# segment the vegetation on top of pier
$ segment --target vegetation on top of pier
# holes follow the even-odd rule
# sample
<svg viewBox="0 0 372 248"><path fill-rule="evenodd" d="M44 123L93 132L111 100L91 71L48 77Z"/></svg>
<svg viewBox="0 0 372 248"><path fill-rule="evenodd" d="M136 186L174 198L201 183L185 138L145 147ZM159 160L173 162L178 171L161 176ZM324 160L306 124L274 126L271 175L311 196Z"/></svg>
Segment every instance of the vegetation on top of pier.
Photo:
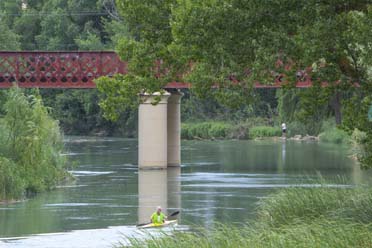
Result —
<svg viewBox="0 0 372 248"><path fill-rule="evenodd" d="M19 88L14 88L7 93L6 101L1 110L0 125L0 200L9 200L22 198L24 196L51 189L68 176L64 169L65 163L65 159L61 155L63 147L63 142L58 122L51 118L46 107L44 107L41 99L37 92L33 95L25 96Z"/></svg>

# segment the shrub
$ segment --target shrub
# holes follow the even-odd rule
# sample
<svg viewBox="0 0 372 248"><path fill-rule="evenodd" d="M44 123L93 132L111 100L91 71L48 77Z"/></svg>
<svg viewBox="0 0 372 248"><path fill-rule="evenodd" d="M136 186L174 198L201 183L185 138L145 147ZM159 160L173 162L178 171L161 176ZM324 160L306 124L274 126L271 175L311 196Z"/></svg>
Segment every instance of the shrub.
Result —
<svg viewBox="0 0 372 248"><path fill-rule="evenodd" d="M47 108L44 107L40 98L36 96L25 96L20 89L15 88L10 90L7 96L7 100L4 106L5 115L0 122L0 130L2 138L0 138L0 157L2 157L2 169L6 175L5 184L23 185L23 190L27 193L34 193L51 189L68 175L63 168L65 164L64 158L59 155L63 149L63 142L61 133L57 122L50 117ZM12 189L7 188L5 197L12 193ZM19 191L18 185L15 191ZM13 195L19 195L18 193Z"/></svg>
<svg viewBox="0 0 372 248"><path fill-rule="evenodd" d="M356 128L353 132L351 136L352 141L356 143L357 144L362 144L366 142L367 138L367 134L365 132L361 131L360 130Z"/></svg>
<svg viewBox="0 0 372 248"><path fill-rule="evenodd" d="M249 129L249 138L254 139L256 138L267 137L281 136L281 130L279 127L263 126L256 126L258 127L253 127Z"/></svg>
<svg viewBox="0 0 372 248"><path fill-rule="evenodd" d="M231 125L227 123L219 122L203 122L201 123L183 123L181 129L181 138L184 139L196 139L194 138L207 139L216 138L223 139L228 137L231 132Z"/></svg>
<svg viewBox="0 0 372 248"><path fill-rule="evenodd" d="M288 137L291 137L296 135L300 135L304 136L308 134L308 131L306 126L300 122L296 121L293 122L288 124L287 127Z"/></svg>
<svg viewBox="0 0 372 248"><path fill-rule="evenodd" d="M327 142L331 143L340 144L344 143L345 144L350 142L350 136L344 131L335 127L322 132L319 136L320 140L323 142Z"/></svg>
<svg viewBox="0 0 372 248"><path fill-rule="evenodd" d="M20 172L21 168L17 167L17 165L6 158L0 157L0 200L3 199L17 199L21 197L23 193L24 189L24 183L20 176Z"/></svg>

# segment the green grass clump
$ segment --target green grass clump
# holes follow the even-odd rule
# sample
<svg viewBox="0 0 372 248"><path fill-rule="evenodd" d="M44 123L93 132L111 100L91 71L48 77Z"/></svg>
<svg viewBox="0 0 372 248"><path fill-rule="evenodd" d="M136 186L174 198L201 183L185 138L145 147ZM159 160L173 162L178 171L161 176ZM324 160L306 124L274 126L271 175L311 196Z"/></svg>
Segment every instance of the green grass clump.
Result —
<svg viewBox="0 0 372 248"><path fill-rule="evenodd" d="M161 237L152 236L148 239L131 239L131 247L138 248L142 247L155 248L233 248L237 247L258 248L272 248L323 247L337 248L350 247L358 247L363 248L372 247L372 228L371 224L354 224L349 222L322 220L318 220L310 223L302 223L291 226L285 226L281 228L268 228L260 225L252 226L219 225L211 230L200 228L192 232L186 232L176 231L170 234L165 234Z"/></svg>
<svg viewBox="0 0 372 248"><path fill-rule="evenodd" d="M332 128L327 130L323 132L319 135L320 140L323 142L333 143L338 144L345 144L350 143L350 136L344 131L335 127Z"/></svg>
<svg viewBox="0 0 372 248"><path fill-rule="evenodd" d="M230 133L231 128L231 124L220 122L202 122L200 123L183 123L181 129L181 138L184 139L211 139L215 138L220 139L228 138Z"/></svg>
<svg viewBox="0 0 372 248"><path fill-rule="evenodd" d="M249 129L249 138L252 139L258 138L267 137L281 136L281 130L279 127L263 126L257 126Z"/></svg>
<svg viewBox="0 0 372 248"><path fill-rule="evenodd" d="M274 248L281 247L285 248L290 247L328 247L332 248L355 247L372 247L372 187L331 187L323 182L312 187L307 188L301 187L294 187L280 190L260 202L257 210L258 218L251 226L245 225L239 226L228 224L217 224L213 229L199 228L189 232L175 231L171 233L165 233L160 237L151 236L147 239L131 239L131 247L168 248L184 248L189 247L206 248L247 247L265 247Z"/></svg>
<svg viewBox="0 0 372 248"><path fill-rule="evenodd" d="M300 221L311 221L318 218L339 219L346 219L358 223L372 223L372 188L368 187L364 188L360 187L354 188L331 188L324 185L319 187L302 188L296 187L281 190L277 194L262 201L258 210L258 215L261 222L277 227L283 225L288 225Z"/></svg>

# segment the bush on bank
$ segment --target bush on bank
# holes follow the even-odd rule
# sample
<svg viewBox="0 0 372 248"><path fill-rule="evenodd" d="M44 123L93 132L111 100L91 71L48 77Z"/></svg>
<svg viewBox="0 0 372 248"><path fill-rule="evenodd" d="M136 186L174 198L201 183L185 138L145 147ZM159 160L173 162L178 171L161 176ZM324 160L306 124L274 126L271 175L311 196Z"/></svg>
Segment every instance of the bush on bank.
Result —
<svg viewBox="0 0 372 248"><path fill-rule="evenodd" d="M210 139L214 138L221 139L227 138L229 137L232 130L232 125L227 123L219 122L203 122L199 123L183 123L181 129L181 138L184 139Z"/></svg>
<svg viewBox="0 0 372 248"><path fill-rule="evenodd" d="M350 135L348 135L348 133L342 130L335 127L326 130L319 135L320 140L323 142L325 142L337 144L345 144L350 143Z"/></svg>
<svg viewBox="0 0 372 248"><path fill-rule="evenodd" d="M281 128L277 127L265 126L257 126L249 129L249 138L252 139L258 138L269 137L281 136Z"/></svg>
<svg viewBox="0 0 372 248"><path fill-rule="evenodd" d="M281 130L279 127L263 126L257 126L253 127L248 123L232 124L224 122L202 122L200 123L183 123L181 129L181 138L184 139L242 139L251 139L267 137L281 136Z"/></svg>
<svg viewBox="0 0 372 248"><path fill-rule="evenodd" d="M8 92L6 101L2 110L3 115L0 119L0 199L18 199L24 196L51 189L57 184L66 178L67 174L64 169L65 161L60 155L63 148L63 142L58 123L49 116L47 108L44 107L40 98L32 95L28 96L24 95L21 90L17 88L13 88Z"/></svg>
<svg viewBox="0 0 372 248"><path fill-rule="evenodd" d="M240 226L219 224L211 230L199 228L192 232L177 231L159 238L154 237L146 240L131 239L133 247L196 247L201 248L217 247L300 247L372 247L372 187L364 187L349 188L345 187L332 188L325 184L321 184L316 187L308 188L295 187L281 190L260 202L257 210L258 220L250 225Z"/></svg>

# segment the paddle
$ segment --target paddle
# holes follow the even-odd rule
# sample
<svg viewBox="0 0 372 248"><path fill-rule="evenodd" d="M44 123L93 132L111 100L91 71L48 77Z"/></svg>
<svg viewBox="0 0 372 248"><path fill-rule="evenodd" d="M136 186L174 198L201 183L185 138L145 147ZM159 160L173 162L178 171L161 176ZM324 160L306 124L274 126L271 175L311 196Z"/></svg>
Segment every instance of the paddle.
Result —
<svg viewBox="0 0 372 248"><path fill-rule="evenodd" d="M167 217L172 217L177 216L180 212L181 211L176 211L172 213ZM148 223L143 223L135 225L138 227L146 225L151 224L151 222L146 222Z"/></svg>

